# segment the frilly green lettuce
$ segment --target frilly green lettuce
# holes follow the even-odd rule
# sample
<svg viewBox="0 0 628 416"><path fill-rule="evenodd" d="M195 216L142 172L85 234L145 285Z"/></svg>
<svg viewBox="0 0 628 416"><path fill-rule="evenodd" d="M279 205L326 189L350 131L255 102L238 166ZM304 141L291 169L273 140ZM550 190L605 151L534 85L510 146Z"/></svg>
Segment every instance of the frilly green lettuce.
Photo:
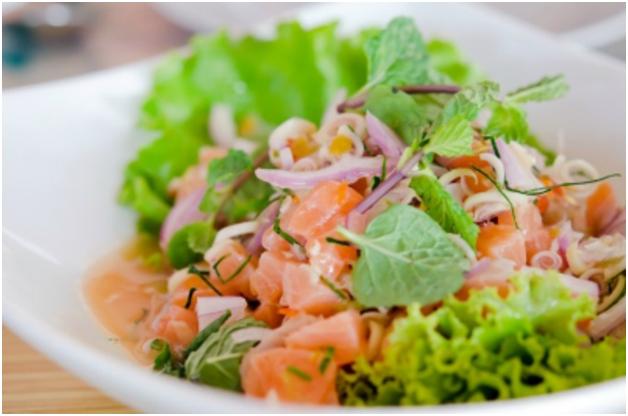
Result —
<svg viewBox="0 0 628 416"><path fill-rule="evenodd" d="M422 314L418 304L408 308L408 315L396 322L381 361L371 364L362 359L340 374L338 384L341 401L347 405L406 405L466 402L513 398L559 391L625 375L625 341L608 338L598 343L590 344L589 339L577 330L577 323L594 315L594 303L585 295L574 298L552 272L545 275L517 276L512 279L515 289L506 299L501 299L494 287L472 292L465 302L451 296L444 300L443 306L427 316Z"/></svg>

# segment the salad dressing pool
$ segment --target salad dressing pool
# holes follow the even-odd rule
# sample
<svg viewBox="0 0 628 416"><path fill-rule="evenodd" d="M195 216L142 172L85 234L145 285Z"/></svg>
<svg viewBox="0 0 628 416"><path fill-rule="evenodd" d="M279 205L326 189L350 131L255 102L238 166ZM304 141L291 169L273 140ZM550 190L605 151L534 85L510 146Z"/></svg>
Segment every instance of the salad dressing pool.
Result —
<svg viewBox="0 0 628 416"><path fill-rule="evenodd" d="M137 359L142 363L149 364L153 358L150 349L145 345L152 337L151 323L165 301L168 272L157 266L150 264L150 254L155 249L146 238L139 237L102 259L90 268L84 287L85 297L96 318L112 336L112 340L119 342Z"/></svg>

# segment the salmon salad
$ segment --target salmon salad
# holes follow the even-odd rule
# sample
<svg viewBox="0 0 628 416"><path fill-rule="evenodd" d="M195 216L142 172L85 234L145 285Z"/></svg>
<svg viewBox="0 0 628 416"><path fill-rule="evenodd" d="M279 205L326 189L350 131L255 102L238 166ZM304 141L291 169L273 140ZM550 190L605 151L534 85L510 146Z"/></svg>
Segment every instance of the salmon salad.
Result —
<svg viewBox="0 0 628 416"><path fill-rule="evenodd" d="M424 38L412 18L397 17L383 27L368 28L350 36L339 35L336 22L308 29L295 22L281 22L272 38L232 37L224 32L192 39L189 52L170 56L156 69L153 85L141 108L140 126L154 135L126 167L119 201L137 212L137 235L128 245L94 265L84 287L88 303L115 343L120 343L142 364L168 376L269 401L316 405L371 406L429 405L509 399L555 392L625 376L625 203L617 193L622 176L569 154L578 154L565 138L554 150L536 136L525 112L529 106L545 106L551 118L551 103L569 93L568 74L550 74L515 88L501 88L448 40Z"/></svg>

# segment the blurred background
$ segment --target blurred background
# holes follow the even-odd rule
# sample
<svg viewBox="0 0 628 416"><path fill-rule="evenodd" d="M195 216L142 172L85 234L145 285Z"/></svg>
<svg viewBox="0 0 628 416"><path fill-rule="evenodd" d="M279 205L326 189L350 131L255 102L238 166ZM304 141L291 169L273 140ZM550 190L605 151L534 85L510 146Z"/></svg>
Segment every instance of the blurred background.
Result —
<svg viewBox="0 0 628 416"><path fill-rule="evenodd" d="M3 29L3 89L62 78L132 62L157 55L173 48L183 46L192 34L209 32L224 26L235 32L243 31L246 27L282 13L289 13L309 5L296 3L84 3L2 3ZM486 3L482 6L497 9L545 30L550 31L619 59L625 61L625 3Z"/></svg>

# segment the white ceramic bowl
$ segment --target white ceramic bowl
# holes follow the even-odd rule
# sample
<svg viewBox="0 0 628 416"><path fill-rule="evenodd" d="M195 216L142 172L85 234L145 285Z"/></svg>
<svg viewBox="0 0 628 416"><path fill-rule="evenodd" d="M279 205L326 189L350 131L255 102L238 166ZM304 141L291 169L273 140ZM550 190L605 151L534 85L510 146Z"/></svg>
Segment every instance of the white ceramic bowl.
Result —
<svg viewBox="0 0 628 416"><path fill-rule="evenodd" d="M3 157L3 302L4 322L22 338L67 369L117 399L139 410L154 412L181 412L305 410L294 406L271 407L264 402L158 375L133 363L119 347L109 341L82 301L79 285L86 269L93 261L130 238L134 230L132 213L116 204L116 195L125 163L150 138L134 129L138 105L150 82L150 73L155 61L151 61L68 80L9 91L4 94ZM308 25L340 18L343 30L350 31L364 25L383 24L396 15L413 16L426 36L436 35L455 40L463 51L506 89L524 84L545 74L565 73L572 89L566 100L530 106L531 126L546 141L553 145L559 135L564 135L567 155L585 158L599 167L601 173L625 172L625 65L587 51L483 8L448 4L378 5L322 5L303 11L298 17ZM620 379L553 395L493 403L390 410L503 412L511 410L578 411L621 411L625 409L625 381ZM620 196L624 197L625 182L616 181Z"/></svg>

